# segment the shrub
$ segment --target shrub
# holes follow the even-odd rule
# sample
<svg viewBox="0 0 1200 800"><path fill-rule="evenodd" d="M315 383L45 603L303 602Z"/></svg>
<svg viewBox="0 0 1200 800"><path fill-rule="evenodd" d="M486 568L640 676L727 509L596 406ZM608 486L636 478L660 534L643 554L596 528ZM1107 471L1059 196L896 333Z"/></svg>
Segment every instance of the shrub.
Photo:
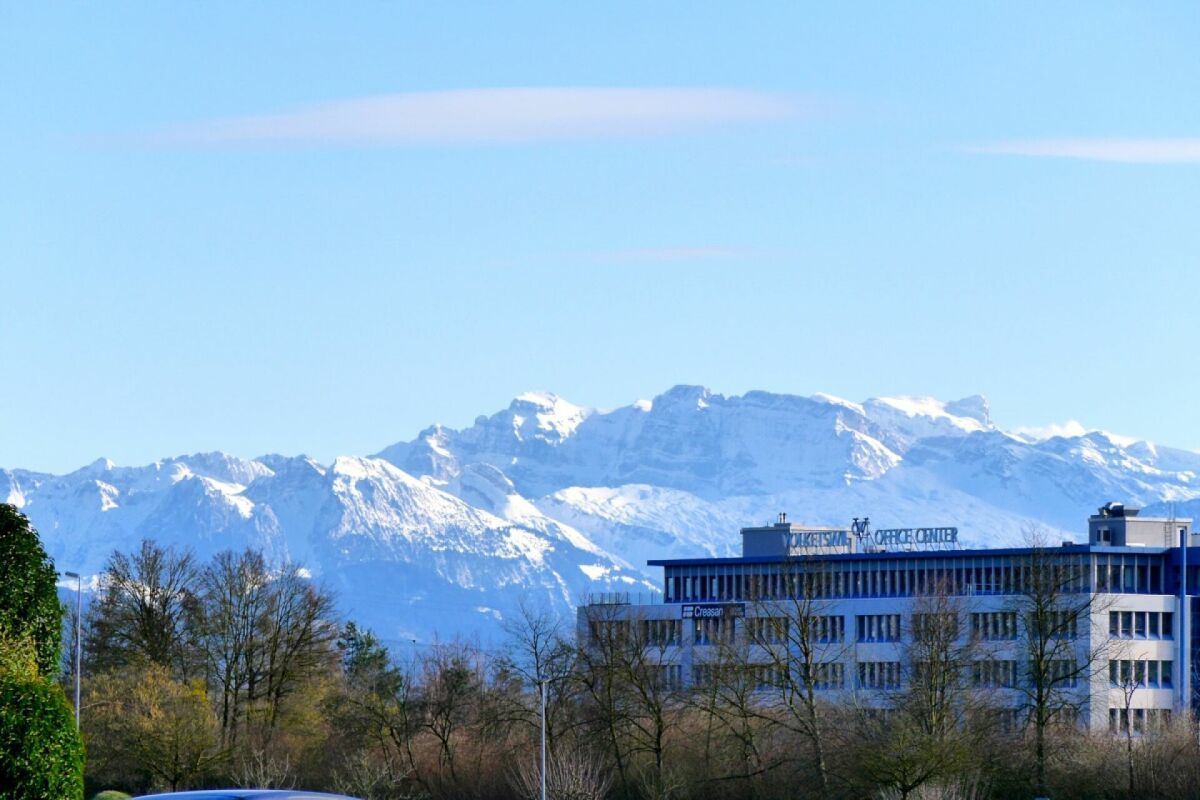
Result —
<svg viewBox="0 0 1200 800"><path fill-rule="evenodd" d="M48 682L9 674L0 676L0 786L7 787L6 800L76 800L83 797L83 773L84 757L82 741L75 727L73 712L61 688Z"/></svg>
<svg viewBox="0 0 1200 800"><path fill-rule="evenodd" d="M98 793L93 796L92 800L127 800L132 796L121 791L111 790L106 790Z"/></svg>
<svg viewBox="0 0 1200 800"><path fill-rule="evenodd" d="M52 677L57 673L60 659L62 608L57 596L56 583L57 574L36 533L25 516L11 504L0 503L0 564L4 564L4 576L0 584L0 634L15 639L27 634L34 640L37 667L43 676Z"/></svg>

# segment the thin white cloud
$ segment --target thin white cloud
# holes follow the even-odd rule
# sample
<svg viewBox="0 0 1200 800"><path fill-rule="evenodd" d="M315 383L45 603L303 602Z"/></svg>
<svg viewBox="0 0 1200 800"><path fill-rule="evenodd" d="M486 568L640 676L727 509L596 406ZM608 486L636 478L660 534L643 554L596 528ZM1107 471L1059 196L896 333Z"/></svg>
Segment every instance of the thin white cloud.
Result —
<svg viewBox="0 0 1200 800"><path fill-rule="evenodd" d="M280 143L397 146L401 145L517 143L655 137L732 125L778 120L804 111L795 99L784 95L740 89L690 88L515 87L403 93L327 102L288 112L208 120L173 127L140 137L156 143L214 145L248 143Z"/></svg>
<svg viewBox="0 0 1200 800"><path fill-rule="evenodd" d="M1187 138L1077 138L1014 140L968 147L966 151L974 153L1072 159L1124 163L1157 164L1182 163L1200 163L1200 137Z"/></svg>
<svg viewBox="0 0 1200 800"><path fill-rule="evenodd" d="M659 247L641 247L595 252L587 254L590 259L603 262L672 262L727 259L756 255L757 251L747 248L716 246L661 246Z"/></svg>

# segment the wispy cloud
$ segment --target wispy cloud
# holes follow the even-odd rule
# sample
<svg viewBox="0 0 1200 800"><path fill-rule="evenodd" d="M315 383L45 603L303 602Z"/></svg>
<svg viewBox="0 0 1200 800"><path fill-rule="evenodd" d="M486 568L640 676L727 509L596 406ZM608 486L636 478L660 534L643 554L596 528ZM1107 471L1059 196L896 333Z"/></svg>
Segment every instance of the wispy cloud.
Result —
<svg viewBox="0 0 1200 800"><path fill-rule="evenodd" d="M811 109L790 96L742 89L688 88L516 87L404 93L331 101L287 112L206 120L155 131L138 138L161 144L199 144L282 143L393 146L431 144L481 144L641 138L690 132L725 126L779 120Z"/></svg>
<svg viewBox="0 0 1200 800"><path fill-rule="evenodd" d="M759 251L749 248L717 246L660 246L658 247L642 247L593 252L585 254L588 259L600 262L619 263L674 262L731 259L756 255Z"/></svg>
<svg viewBox="0 0 1200 800"><path fill-rule="evenodd" d="M967 147L968 152L1003 155L1056 158L1126 163L1163 164L1174 163L1200 163L1200 137L1194 138L1075 138L1014 140Z"/></svg>

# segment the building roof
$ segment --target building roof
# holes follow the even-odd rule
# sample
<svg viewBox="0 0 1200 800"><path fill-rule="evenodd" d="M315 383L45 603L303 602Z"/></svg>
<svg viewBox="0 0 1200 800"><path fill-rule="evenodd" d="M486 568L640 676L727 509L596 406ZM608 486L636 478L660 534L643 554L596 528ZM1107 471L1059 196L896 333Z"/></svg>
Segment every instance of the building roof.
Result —
<svg viewBox="0 0 1200 800"><path fill-rule="evenodd" d="M807 560L835 561L949 558L1025 556L1035 552L1036 548L1022 547L1018 548L990 548L943 550L927 550L816 554L802 557L772 556L681 559L656 559L647 561L647 565L663 567L783 563ZM1058 547L1040 548L1045 551L1075 554L1079 553L1146 554L1160 555L1179 548L1139 546L1102 546L1083 544L1071 544ZM1190 547L1188 551L1200 553L1200 547Z"/></svg>

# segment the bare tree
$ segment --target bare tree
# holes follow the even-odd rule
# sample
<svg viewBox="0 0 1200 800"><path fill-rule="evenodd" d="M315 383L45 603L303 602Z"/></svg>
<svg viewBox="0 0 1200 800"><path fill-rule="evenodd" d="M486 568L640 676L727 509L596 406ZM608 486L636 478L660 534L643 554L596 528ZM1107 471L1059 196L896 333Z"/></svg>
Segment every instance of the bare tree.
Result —
<svg viewBox="0 0 1200 800"><path fill-rule="evenodd" d="M258 624L267 606L269 577L262 555L251 550L238 554L227 551L216 555L202 575L203 607L202 645L206 659L209 682L216 688L223 741L230 746L235 745L250 702L256 697L261 676L261 641L258 635Z"/></svg>
<svg viewBox="0 0 1200 800"><path fill-rule="evenodd" d="M605 800L612 783L611 774L602 759L583 750L567 754L557 755L549 759L546 771L547 796L556 800ZM540 797L541 781L541 766L536 760L529 759L521 762L512 778L512 782L520 797L530 800L536 800Z"/></svg>
<svg viewBox="0 0 1200 800"><path fill-rule="evenodd" d="M688 706L700 714L705 729L703 762L711 767L709 781L727 784L732 781L744 781L751 796L755 795L762 776L784 763L783 751L772 751L769 745L774 719L764 706L766 694L777 689L779 684L773 665L756 661L752 653L754 647L749 634L715 644L703 664L704 678L684 696ZM722 767L713 771L712 766Z"/></svg>
<svg viewBox="0 0 1200 800"><path fill-rule="evenodd" d="M514 718L529 726L531 734L540 729L539 692L544 681L546 689L546 716L545 725L548 751L554 753L557 740L576 723L573 712L577 682L572 679L577 663L578 651L573 641L564 630L561 618L549 611L522 600L519 604L517 616L503 623L508 643L501 668L509 669L519 677L525 690L513 714Z"/></svg>
<svg viewBox="0 0 1200 800"><path fill-rule="evenodd" d="M337 769L339 785L353 785L361 787L349 794L366 797L376 796L385 782L379 773L386 772L386 782L396 787L414 781L426 795L432 794L432 787L418 768L416 740L421 730L422 705L413 668L403 669L394 664L386 648L370 633L350 624L345 629L341 643L345 684L337 719L340 736L361 743Z"/></svg>
<svg viewBox="0 0 1200 800"><path fill-rule="evenodd" d="M1080 713L1092 700L1092 688L1097 669L1107 658L1107 642L1092 635L1092 618L1108 607L1108 599L1096 594L1091 582L1089 554L1048 546L1044 532L1034 531L1027 534L1028 552L1016 565L1015 600L1012 605L1019 618L1020 643L1025 661L1025 678L1017 684L1027 728L1032 728L1034 741L1035 790L1045 794L1048 732L1054 724L1076 724Z"/></svg>
<svg viewBox="0 0 1200 800"><path fill-rule="evenodd" d="M333 645L337 638L333 596L312 584L294 564L285 564L270 582L266 607L259 627L263 640L263 670L266 680L264 699L266 703L266 722L269 729L275 729L285 699L312 676L328 672L336 660Z"/></svg>
<svg viewBox="0 0 1200 800"><path fill-rule="evenodd" d="M248 550L241 553L225 552L218 554L201 575L202 613L200 636L209 681L217 693L223 739L228 746L236 743L243 728L251 721L261 721L265 739L270 739L285 699L308 679L332 668L337 659L334 646L337 636L331 597L304 579L293 565L271 570L259 551Z"/></svg>
<svg viewBox="0 0 1200 800"><path fill-rule="evenodd" d="M395 778L386 764L374 759L367 753L360 751L350 755L333 773L332 787L335 791L365 800L382 800L394 796Z"/></svg>
<svg viewBox="0 0 1200 800"><path fill-rule="evenodd" d="M461 643L435 645L423 662L423 712L420 726L436 739L441 782L457 785L461 778L458 767L459 746L465 740L483 695L483 666L480 662L481 654Z"/></svg>
<svg viewBox="0 0 1200 800"><path fill-rule="evenodd" d="M670 782L665 757L669 732L675 724L681 707L682 669L675 652L678 641L675 636L659 636L657 623L679 622L675 620L648 620L624 615L622 606L592 606L586 608L588 634L579 651L578 680L594 724L609 746L623 787L632 785L634 777L639 777L652 796L663 796ZM649 758L648 769L642 770L636 760L639 756Z"/></svg>
<svg viewBox="0 0 1200 800"><path fill-rule="evenodd" d="M1135 657L1132 648L1127 645L1121 648L1114 648L1109 654L1109 685L1118 689L1121 693L1121 704L1115 726L1116 732L1120 733L1125 743L1125 753L1128 793L1131 798L1135 796L1135 763L1134 742L1136 734L1144 732L1145 718L1141 721L1142 731L1135 721L1134 699L1139 690L1147 685L1147 661Z"/></svg>
<svg viewBox="0 0 1200 800"><path fill-rule="evenodd" d="M800 737L807 745L822 796L830 795L830 775L827 756L827 735L824 690L844 688L845 679L843 659L849 649L842 614L833 613L838 575L827 561L815 556L802 555L788 560L781 569L779 597L766 597L764 589L753 587L754 613L746 625L748 642L756 650L752 660L769 674L761 713L765 719Z"/></svg>
<svg viewBox="0 0 1200 800"><path fill-rule="evenodd" d="M862 708L858 709L853 762L874 784L893 790L904 800L931 783L952 781L967 771L985 741L992 720L985 692L975 683L990 683L998 687L1011 687L1017 675L1012 662L989 660L977 641L962 635L965 603L937 585L931 594L919 597L913 603L906 644L901 648L902 682L900 688L884 693L885 708Z"/></svg>
<svg viewBox="0 0 1200 800"><path fill-rule="evenodd" d="M240 786L268 789L277 788L295 788L295 776L289 755L272 753L262 747L253 747L239 756L235 761L234 775L236 783Z"/></svg>
<svg viewBox="0 0 1200 800"><path fill-rule="evenodd" d="M100 672L139 663L156 664L167 668L180 678L192 674L190 633L197 610L196 601L199 570L192 552L162 546L150 540L143 540L137 550L130 553L113 552L100 578L100 593L97 602L91 607L86 644L90 671Z"/></svg>

